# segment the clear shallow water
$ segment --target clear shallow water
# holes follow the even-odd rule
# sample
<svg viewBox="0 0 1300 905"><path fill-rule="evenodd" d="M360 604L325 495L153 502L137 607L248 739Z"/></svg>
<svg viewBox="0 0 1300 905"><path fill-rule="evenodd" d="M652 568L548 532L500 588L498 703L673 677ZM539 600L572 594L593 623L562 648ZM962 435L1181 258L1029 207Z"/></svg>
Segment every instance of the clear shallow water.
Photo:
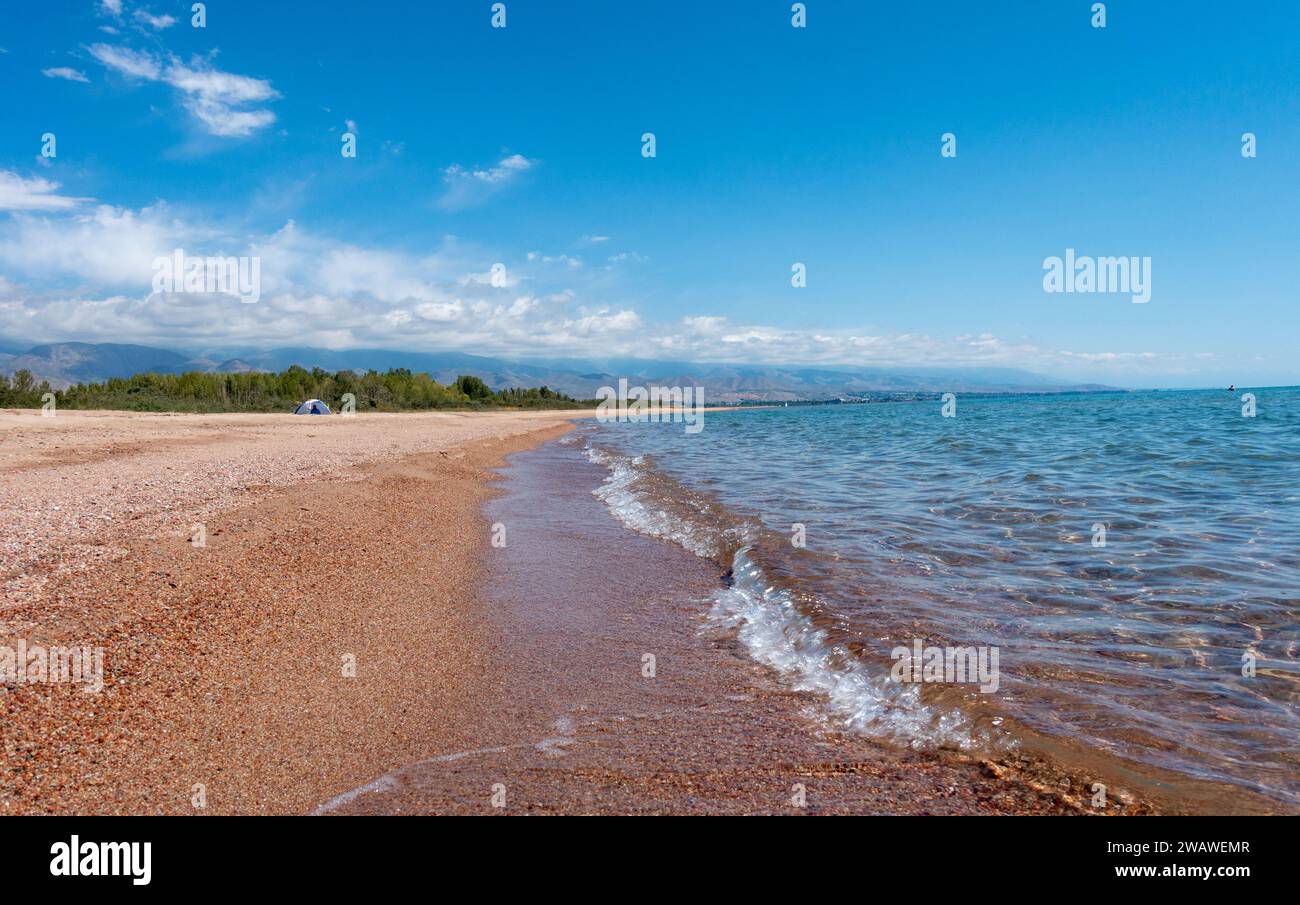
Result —
<svg viewBox="0 0 1300 905"><path fill-rule="evenodd" d="M607 424L588 428L589 455L610 470L598 494L629 527L675 542L732 570L732 583L710 602L712 620L735 627L752 654L797 686L821 693L831 722L912 745L1016 746L1029 736L1067 741L1166 773L1251 789L1294 805L1300 794L1300 388L1257 390L1257 417L1242 418L1239 394L1217 391L959 398L957 418L942 418L938 401L708 413L702 433L686 434L681 424ZM994 646L1000 652L1000 686L991 696L968 685L912 685L890 681L890 651L915 639L934 645ZM806 525L806 548L791 544L794 523ZM1242 677L1242 657L1256 657L1256 676ZM1093 546L1097 523L1106 525L1105 547Z"/></svg>

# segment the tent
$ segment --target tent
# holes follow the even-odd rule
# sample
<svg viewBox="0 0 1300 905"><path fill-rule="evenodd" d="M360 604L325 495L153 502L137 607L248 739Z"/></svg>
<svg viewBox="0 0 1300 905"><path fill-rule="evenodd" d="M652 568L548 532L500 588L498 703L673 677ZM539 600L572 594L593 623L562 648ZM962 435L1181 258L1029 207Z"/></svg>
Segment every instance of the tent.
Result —
<svg viewBox="0 0 1300 905"><path fill-rule="evenodd" d="M298 406L295 410L294 414L299 415L327 415L332 413L327 404L318 399L309 399Z"/></svg>

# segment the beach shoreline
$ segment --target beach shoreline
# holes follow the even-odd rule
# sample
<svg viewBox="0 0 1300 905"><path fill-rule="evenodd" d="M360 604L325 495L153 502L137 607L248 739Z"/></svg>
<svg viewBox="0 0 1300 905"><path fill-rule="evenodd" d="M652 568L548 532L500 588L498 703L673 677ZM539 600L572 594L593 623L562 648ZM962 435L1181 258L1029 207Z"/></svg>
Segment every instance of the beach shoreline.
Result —
<svg viewBox="0 0 1300 905"><path fill-rule="evenodd" d="M356 419L287 419L275 416L129 416L98 414L8 434L0 469L7 492L4 545L10 554L1 636L37 644L98 644L105 650L102 694L63 685L15 685L0 693L7 729L0 761L0 813L491 813L491 788L508 788L515 809L536 813L1082 813L1078 781L1021 781L1013 768L950 752L922 753L815 730L803 714L810 697L778 686L725 635L701 633L698 598L721 580L704 562L617 526L590 494L590 479L551 459L577 413L361 416ZM610 562L668 579L611 582ZM647 684L640 673L645 649L657 651L661 679ZM498 469L524 450L505 472L531 469L531 478L498 486ZM206 546L195 548L185 526L202 518ZM557 624L559 601L586 600L586 608L569 608ZM511 536L500 550L491 541L498 524ZM1151 813L1148 804L1129 802L1124 812Z"/></svg>
<svg viewBox="0 0 1300 905"><path fill-rule="evenodd" d="M502 472L501 492L487 501L484 511L508 541L491 550L481 586L499 685L475 710L482 725L501 731L480 733L476 744L445 750L349 790L317 808L320 814L1076 814L1089 812L1083 779L1004 760L992 762L973 752L911 750L843 731L821 718L823 706L816 694L797 691L749 656L734 632L710 623L708 600L726 581L716 564L662 540L625 529L592 492L605 475L574 434L513 454ZM1153 813L1151 806L1122 794L1111 797L1108 813Z"/></svg>

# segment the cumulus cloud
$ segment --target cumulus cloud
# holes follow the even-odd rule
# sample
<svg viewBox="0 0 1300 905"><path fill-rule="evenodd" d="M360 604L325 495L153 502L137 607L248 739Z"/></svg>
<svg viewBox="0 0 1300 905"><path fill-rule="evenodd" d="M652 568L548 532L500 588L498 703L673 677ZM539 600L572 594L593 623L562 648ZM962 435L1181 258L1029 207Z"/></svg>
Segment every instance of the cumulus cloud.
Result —
<svg viewBox="0 0 1300 905"><path fill-rule="evenodd" d="M474 206L484 202L513 183L536 166L537 162L517 153L503 158L494 166L482 169L468 169L456 163L442 171L446 191L439 203L442 208L451 210Z"/></svg>
<svg viewBox="0 0 1300 905"><path fill-rule="evenodd" d="M6 272L43 282L71 279L92 286L99 291L147 289L152 281L152 262L156 257L170 254L174 248L214 238L208 232L191 228L169 219L166 207L160 206L134 211L103 205L59 218L17 213L0 231L0 263Z"/></svg>
<svg viewBox="0 0 1300 905"><path fill-rule="evenodd" d="M449 248L423 255L350 244L313 233L291 221L270 234L250 236L194 224L164 205L131 210L102 205L82 212L15 214L0 223L0 268L13 282L0 288L0 334L38 341L91 337L175 346L304 342L331 347L472 348L499 355L544 350L566 355L591 351L593 341L635 343L644 326L638 313L623 305L601 304L570 310L575 293L567 287L546 291L528 285L527 262L507 266L508 280L492 282L490 267L497 255ZM154 259L171 256L176 248L199 257L254 256L260 258L260 301L249 306L227 296L153 293ZM58 186L31 184L26 190L48 195Z"/></svg>
<svg viewBox="0 0 1300 905"><path fill-rule="evenodd" d="M50 78L56 78L85 83L88 82L87 77L79 71L69 67L54 67L41 70L43 75Z"/></svg>
<svg viewBox="0 0 1300 905"><path fill-rule="evenodd" d="M604 299L607 279L570 266L547 266L540 256L513 261L497 252L464 248L449 238L439 250L421 254L349 243L311 232L291 220L273 232L250 235L193 221L163 204L132 211L108 206L76 207L77 199L60 199L56 184L0 173L0 200L25 199L0 226L0 330L0 334L36 342L74 339L146 343L165 347L307 345L337 348L455 349L505 357L624 357L760 364L1010 366L1051 371L1133 373L1177 370L1177 361L1150 352L1061 350L1006 340L990 333L946 336L846 328L784 327L702 313L670 321L646 317L634 306ZM196 257L255 256L260 259L260 301L250 305L225 295L153 293L153 262L179 249ZM493 281L491 266L503 259L508 277Z"/></svg>
<svg viewBox="0 0 1300 905"><path fill-rule="evenodd" d="M60 184L40 177L25 179L13 172L0 170L0 210L19 211L53 211L70 209L91 199L71 197L57 194Z"/></svg>
<svg viewBox="0 0 1300 905"><path fill-rule="evenodd" d="M210 134L223 137L246 137L274 122L275 114L259 105L280 97L268 81L218 70L205 61L196 59L187 64L174 57L162 59L147 52L105 44L95 44L88 48L91 55L102 64L130 79L165 83L178 91L182 105L197 119Z"/></svg>

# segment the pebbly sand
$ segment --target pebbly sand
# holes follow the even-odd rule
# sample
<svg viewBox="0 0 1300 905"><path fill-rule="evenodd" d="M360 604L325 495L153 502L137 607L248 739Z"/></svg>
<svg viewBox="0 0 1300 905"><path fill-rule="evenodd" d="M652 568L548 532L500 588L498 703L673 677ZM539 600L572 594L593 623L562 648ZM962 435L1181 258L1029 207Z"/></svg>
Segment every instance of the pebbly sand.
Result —
<svg viewBox="0 0 1300 905"><path fill-rule="evenodd" d="M485 469L507 452L567 430L569 414L415 414L317 418L285 416L208 416L9 412L0 417L0 547L4 552L0 644L84 644L104 647L105 689L92 695L71 684L14 684L0 691L4 730L0 758L0 813L194 813L199 799L210 813L294 813L445 744L463 741L457 713L471 709L490 677L473 600L479 548L488 536L478 508L487 494ZM189 543L194 524L205 526L206 547ZM356 678L342 677L344 655L355 657Z"/></svg>
<svg viewBox="0 0 1300 905"><path fill-rule="evenodd" d="M320 418L62 413L9 412L0 414L0 549L4 549L0 644L84 644L104 647L105 690L92 695L70 684L1 686L0 813L1075 813L1085 810L1077 780L1036 770L1028 781L1011 765L913 753L817 731L804 713L811 701L778 686L725 637L702 631L697 599L719 581L701 561L620 529L589 494L591 475L559 468L546 447L513 460L505 494L492 486L507 456L564 435L576 413L413 414ZM492 547L493 524L507 526L508 545ZM647 651L657 657L655 678L642 675ZM1144 812L1146 805L1122 802L1112 812ZM202 525L207 546L190 543L194 525Z"/></svg>

